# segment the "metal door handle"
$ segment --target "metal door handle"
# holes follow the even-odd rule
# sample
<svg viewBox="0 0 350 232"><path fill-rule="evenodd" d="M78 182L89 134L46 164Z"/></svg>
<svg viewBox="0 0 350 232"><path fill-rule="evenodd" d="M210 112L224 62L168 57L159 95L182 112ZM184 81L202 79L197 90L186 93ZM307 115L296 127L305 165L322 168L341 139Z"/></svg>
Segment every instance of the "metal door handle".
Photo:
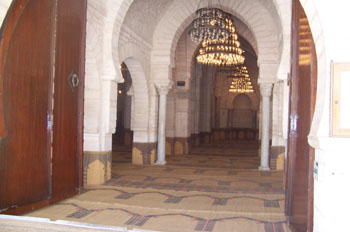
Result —
<svg viewBox="0 0 350 232"><path fill-rule="evenodd" d="M74 71L74 69L69 76L68 81L73 91L74 89L74 88L78 87L80 81L78 76Z"/></svg>

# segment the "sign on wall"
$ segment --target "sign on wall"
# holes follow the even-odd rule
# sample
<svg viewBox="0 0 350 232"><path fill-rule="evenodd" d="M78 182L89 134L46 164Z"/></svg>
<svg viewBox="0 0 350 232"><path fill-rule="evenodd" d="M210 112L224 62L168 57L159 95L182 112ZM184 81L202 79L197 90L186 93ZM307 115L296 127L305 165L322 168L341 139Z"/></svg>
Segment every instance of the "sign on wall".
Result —
<svg viewBox="0 0 350 232"><path fill-rule="evenodd" d="M332 63L332 103L331 132L331 136L350 136L350 93L349 89L350 83L350 63Z"/></svg>

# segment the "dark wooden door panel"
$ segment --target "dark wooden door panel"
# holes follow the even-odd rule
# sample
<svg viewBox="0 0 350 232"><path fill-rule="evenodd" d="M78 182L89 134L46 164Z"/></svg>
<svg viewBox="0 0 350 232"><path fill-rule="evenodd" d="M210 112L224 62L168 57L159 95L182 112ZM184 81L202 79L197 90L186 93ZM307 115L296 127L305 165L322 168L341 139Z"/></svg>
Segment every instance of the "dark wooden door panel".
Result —
<svg viewBox="0 0 350 232"><path fill-rule="evenodd" d="M53 199L56 201L65 198L78 192L81 180L82 130L83 84L84 68L83 70L85 38L85 26L86 0L60 0L57 11L57 37L56 60L55 90L54 113L53 156Z"/></svg>
<svg viewBox="0 0 350 232"><path fill-rule="evenodd" d="M47 115L51 109L52 88L50 88L52 80L51 68L53 64L52 54L53 46L52 34L53 34L54 15L55 1L39 0L34 1L24 0L14 1L13 6L2 31L1 51L0 55L2 88L3 113L5 121L5 132L0 141L0 211L9 208L14 208L48 199L50 192L50 146L51 142L50 134L47 130Z"/></svg>
<svg viewBox="0 0 350 232"><path fill-rule="evenodd" d="M307 18L299 0L293 0L292 35L292 58L290 102L290 117L291 119L288 144L287 176L286 187L286 213L289 217L290 223L297 231L312 231L313 193L313 174L314 150L308 145L308 135L310 130L315 104L317 71L317 61L313 39Z"/></svg>
<svg viewBox="0 0 350 232"><path fill-rule="evenodd" d="M81 182L83 96L85 39L86 0L59 0L55 1L41 0L14 0L1 30L0 43L0 212L17 214L58 201L77 193ZM53 118L53 128L49 126L48 116ZM76 74L72 79L68 79L72 73Z"/></svg>

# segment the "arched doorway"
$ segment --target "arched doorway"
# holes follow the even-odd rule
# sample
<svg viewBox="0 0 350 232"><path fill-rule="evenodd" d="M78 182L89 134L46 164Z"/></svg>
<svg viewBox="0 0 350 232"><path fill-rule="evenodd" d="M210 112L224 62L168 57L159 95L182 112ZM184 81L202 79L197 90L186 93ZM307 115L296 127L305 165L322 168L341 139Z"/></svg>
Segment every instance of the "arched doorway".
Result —
<svg viewBox="0 0 350 232"><path fill-rule="evenodd" d="M247 94L239 94L234 98L233 103L233 108L229 113L229 123L230 127L237 128L243 128L252 129L256 128L257 123L256 120L256 110L253 109L251 100Z"/></svg>
<svg viewBox="0 0 350 232"><path fill-rule="evenodd" d="M133 92L131 76L129 70L124 62L120 66L120 67L124 81L123 83L118 83L117 95L117 117L116 128L115 132L112 136L112 157L113 163L131 163L132 159L131 155L133 140L132 123L132 102Z"/></svg>

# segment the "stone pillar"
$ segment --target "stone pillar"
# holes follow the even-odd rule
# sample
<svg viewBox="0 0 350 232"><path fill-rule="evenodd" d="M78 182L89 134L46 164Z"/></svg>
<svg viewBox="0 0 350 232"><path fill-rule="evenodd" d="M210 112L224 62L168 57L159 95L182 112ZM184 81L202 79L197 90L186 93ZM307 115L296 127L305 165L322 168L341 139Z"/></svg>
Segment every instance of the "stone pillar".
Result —
<svg viewBox="0 0 350 232"><path fill-rule="evenodd" d="M84 116L84 155L83 159L84 181L85 184L102 184L106 181L111 178L112 152L112 135L114 132L116 127L115 122L116 122L117 90L117 82L114 80L115 76L111 75L101 75L99 85L91 87L95 81L89 80L93 83L88 82L89 89L94 89L93 94L86 89L86 96L88 96L84 104L86 112ZM98 92L98 95L94 94L94 91Z"/></svg>
<svg viewBox="0 0 350 232"><path fill-rule="evenodd" d="M271 83L260 83L260 90L262 99L261 112L261 126L262 130L261 137L261 160L259 170L270 170L269 165L269 151L270 129L270 99L272 91L272 88L273 84Z"/></svg>
<svg viewBox="0 0 350 232"><path fill-rule="evenodd" d="M168 83L170 84L157 84L155 85L159 94L159 111L158 122L158 137L157 156L157 160L155 164L159 165L163 165L166 164L165 157L165 142L166 138L165 134L166 116L166 100L167 94L172 85L172 83Z"/></svg>
<svg viewBox="0 0 350 232"><path fill-rule="evenodd" d="M178 88L177 86L176 91L175 124L175 138L174 151L175 155L179 155L188 154L189 150L190 134L191 134L190 127L191 123L190 122L190 93L189 89L183 88Z"/></svg>
<svg viewBox="0 0 350 232"><path fill-rule="evenodd" d="M124 136L123 134L124 142L123 140L124 145L132 145L133 137L132 129L133 127L133 119L132 119L134 114L133 105L133 100L132 100L134 96L133 88L131 85L129 89L127 92L127 93L124 104Z"/></svg>
<svg viewBox="0 0 350 232"><path fill-rule="evenodd" d="M84 185L86 184L91 185L102 184L106 181L110 179L111 179L112 156L112 151L84 151L83 172L83 179Z"/></svg>
<svg viewBox="0 0 350 232"><path fill-rule="evenodd" d="M131 119L133 114L132 109L132 99L134 94L132 86L131 85L129 89L126 93L124 105L124 116L123 120L124 128L126 128L130 130L132 127L131 123Z"/></svg>

